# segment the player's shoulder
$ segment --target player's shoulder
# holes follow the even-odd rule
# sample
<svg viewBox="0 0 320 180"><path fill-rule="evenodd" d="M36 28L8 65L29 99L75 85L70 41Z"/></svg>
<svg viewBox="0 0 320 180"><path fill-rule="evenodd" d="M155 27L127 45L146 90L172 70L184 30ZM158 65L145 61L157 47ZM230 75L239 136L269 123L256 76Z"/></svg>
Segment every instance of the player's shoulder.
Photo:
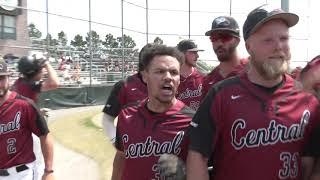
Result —
<svg viewBox="0 0 320 180"><path fill-rule="evenodd" d="M36 107L36 105L33 100L30 99L17 93L17 92L12 91L10 96L12 97L9 97L13 100L14 100L15 103L22 106L29 106Z"/></svg>
<svg viewBox="0 0 320 180"><path fill-rule="evenodd" d="M228 78L218 82L211 88L214 89L215 92L220 92L218 91L225 90L227 88L235 86L239 86L241 83L241 78L238 76L235 76Z"/></svg>

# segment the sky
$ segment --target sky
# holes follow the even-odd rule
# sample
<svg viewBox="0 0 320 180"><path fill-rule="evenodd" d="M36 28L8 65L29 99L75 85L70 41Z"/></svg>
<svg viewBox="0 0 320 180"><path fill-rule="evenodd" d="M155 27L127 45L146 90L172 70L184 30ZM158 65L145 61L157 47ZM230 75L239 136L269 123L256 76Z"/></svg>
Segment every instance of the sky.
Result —
<svg viewBox="0 0 320 180"><path fill-rule="evenodd" d="M320 37L318 31L320 27L319 16L317 12L320 5L320 0L290 0L290 11L299 15L300 19L299 23L290 30L291 37L292 67L303 66L314 57L319 54L318 42L320 41ZM150 34L148 38L151 43L155 37L159 36L167 45L174 46L182 39L187 39L189 30L188 26L189 18L188 14L189 0L148 0L149 9L148 24L148 29ZM49 20L49 33L56 37L58 32L63 31L66 33L69 41L77 34L85 36L89 29L89 0L48 0ZM204 36L205 32L210 29L213 19L219 16L230 14L230 1L214 0L190 0L191 8L190 30L191 37L198 45L198 47L206 51L199 53L200 59L208 60L209 64L217 64L216 57L213 51L208 37ZM105 34L111 33L116 37L121 36L121 0L91 0L91 8L92 30L97 31L103 41ZM124 30L124 34L130 35L135 41L139 49L147 42L146 33L146 10L141 7L145 7L146 0L125 0L123 4L123 27L132 31ZM277 7L281 7L281 0L231 0L231 14L238 22L241 30L247 14L254 8L266 3L270 4ZM45 35L47 31L46 26L46 14L37 11L46 11L46 1L42 0L28 0L28 23L34 23L39 30ZM242 38L239 47L240 55L246 57L247 55ZM170 11L162 11L166 9ZM67 18L71 17L76 19Z"/></svg>

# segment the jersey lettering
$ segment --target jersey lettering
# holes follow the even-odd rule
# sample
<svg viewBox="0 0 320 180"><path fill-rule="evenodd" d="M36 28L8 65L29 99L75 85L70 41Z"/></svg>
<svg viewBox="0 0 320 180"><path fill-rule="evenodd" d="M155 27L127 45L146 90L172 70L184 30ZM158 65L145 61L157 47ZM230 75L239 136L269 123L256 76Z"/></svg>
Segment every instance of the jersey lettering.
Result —
<svg viewBox="0 0 320 180"><path fill-rule="evenodd" d="M237 119L233 124L231 130L232 145L236 150L240 150L244 147L251 148L259 147L260 145L264 146L276 144L279 141L286 143L290 142L297 141L303 138L305 128L309 121L310 117L310 112L306 109L303 114L301 119L300 124L292 124L289 128L281 124L277 124L276 120L271 120L267 128L252 129L248 130L245 136L239 138L238 132L246 129L246 121L242 119Z"/></svg>
<svg viewBox="0 0 320 180"><path fill-rule="evenodd" d="M193 90L190 90L188 87L185 91L181 92L177 98L177 99L181 100L189 98L198 97L202 96L202 84L200 84L197 89Z"/></svg>
<svg viewBox="0 0 320 180"><path fill-rule="evenodd" d="M9 133L15 131L19 130L20 128L20 123L21 113L22 112L18 111L15 116L14 120L9 122L10 123L4 124L0 124L0 135L3 134Z"/></svg>
<svg viewBox="0 0 320 180"><path fill-rule="evenodd" d="M148 136L145 142L141 143L129 144L126 150L125 151L125 157L128 158L148 157L152 155L157 156L159 156L165 153L172 153L177 155L181 153L180 143L182 142L184 135L184 131L179 131L173 139L172 141L165 141L161 143L154 140L152 140L152 136ZM129 142L129 137L126 133L122 137L123 144L124 143L125 144Z"/></svg>

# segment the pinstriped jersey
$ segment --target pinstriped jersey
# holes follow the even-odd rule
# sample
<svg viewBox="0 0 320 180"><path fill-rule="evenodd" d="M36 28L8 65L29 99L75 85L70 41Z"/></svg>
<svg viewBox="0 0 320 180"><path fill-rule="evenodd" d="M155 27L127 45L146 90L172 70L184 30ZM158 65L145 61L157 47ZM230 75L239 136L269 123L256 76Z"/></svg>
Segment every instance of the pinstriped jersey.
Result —
<svg viewBox="0 0 320 180"><path fill-rule="evenodd" d="M135 74L131 76L130 75L127 79L119 81L115 84L112 90L104 107L103 112L114 117L118 116L119 113L122 108L127 105L141 100L147 97L148 96L146 84L142 81L142 78L140 74Z"/></svg>
<svg viewBox="0 0 320 180"><path fill-rule="evenodd" d="M231 180L241 179L250 180L275 180L286 179L297 180L301 178L301 169L300 156L306 142L310 136L310 132L315 126L319 118L319 102L314 96L306 92L302 92L295 87L295 81L288 75L284 75L283 81L282 85L273 92L268 92L260 87L250 82L246 73L236 77L219 82L212 88L195 115L191 123L190 130L190 149L197 151L207 157L213 154L214 169L212 178L216 180L222 180L226 179Z"/></svg>
<svg viewBox="0 0 320 180"><path fill-rule="evenodd" d="M116 144L117 149L124 152L125 156L125 160L122 178L124 180L160 179L157 163L160 155L166 153L175 154L184 160L186 159L187 149L186 130L194 113L190 108L184 105L184 103L178 100L170 109L163 113L155 113L148 110L146 106L148 100L145 100L135 106L129 106L121 111L118 117Z"/></svg>
<svg viewBox="0 0 320 180"><path fill-rule="evenodd" d="M39 136L47 134L49 132L46 121L43 118L31 100L25 98L19 95L12 91L8 99L0 107L0 169L5 169L17 165L29 163L35 160L35 156L33 152L33 143L31 133L33 133Z"/></svg>

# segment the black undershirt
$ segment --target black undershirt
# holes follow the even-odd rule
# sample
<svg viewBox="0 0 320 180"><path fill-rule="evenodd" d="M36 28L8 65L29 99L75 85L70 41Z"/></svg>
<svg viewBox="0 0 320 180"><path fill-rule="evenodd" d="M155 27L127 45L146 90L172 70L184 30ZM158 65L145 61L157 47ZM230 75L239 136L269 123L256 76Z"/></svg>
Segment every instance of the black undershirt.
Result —
<svg viewBox="0 0 320 180"><path fill-rule="evenodd" d="M271 94L284 84L284 80L283 79L280 83L272 87L267 87L257 84L253 83L254 85L261 89L262 89L268 93Z"/></svg>

